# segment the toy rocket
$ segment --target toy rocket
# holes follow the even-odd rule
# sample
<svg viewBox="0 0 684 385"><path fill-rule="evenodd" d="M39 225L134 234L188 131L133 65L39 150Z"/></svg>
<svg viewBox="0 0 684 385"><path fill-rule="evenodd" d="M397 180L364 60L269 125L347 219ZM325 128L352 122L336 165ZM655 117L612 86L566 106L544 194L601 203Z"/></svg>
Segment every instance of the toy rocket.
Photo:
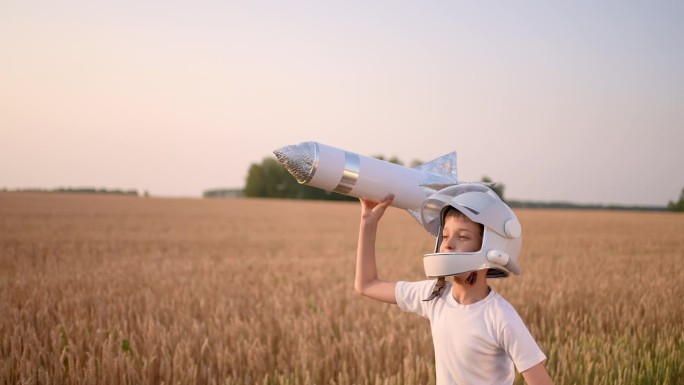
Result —
<svg viewBox="0 0 684 385"><path fill-rule="evenodd" d="M419 211L424 200L433 193L445 187L458 184L455 152L450 153L415 168L410 168L336 148L316 142L309 141L276 149L274 153L277 158L299 183L346 195L375 200L381 200L390 193L395 195L392 205L399 208L407 209L417 220L420 216Z"/></svg>

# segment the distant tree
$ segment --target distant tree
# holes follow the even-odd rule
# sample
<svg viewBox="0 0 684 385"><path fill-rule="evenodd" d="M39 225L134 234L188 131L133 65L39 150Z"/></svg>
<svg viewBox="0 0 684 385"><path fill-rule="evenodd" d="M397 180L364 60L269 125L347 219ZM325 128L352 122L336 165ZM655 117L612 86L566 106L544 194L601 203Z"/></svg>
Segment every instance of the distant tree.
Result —
<svg viewBox="0 0 684 385"><path fill-rule="evenodd" d="M354 200L355 198L300 184L274 157L267 157L262 160L261 164L251 164L248 173L244 190L244 195L248 197L259 197L278 198L301 199L332 200Z"/></svg>
<svg viewBox="0 0 684 385"><path fill-rule="evenodd" d="M421 160L415 159L409 163L409 167L412 168L414 168L423 164L425 163Z"/></svg>
<svg viewBox="0 0 684 385"><path fill-rule="evenodd" d="M491 186L491 188L501 199L501 200L505 201L504 194L505 185L500 183L496 183L495 185ZM486 183L493 183L492 179L487 176L483 176L481 180L481 182Z"/></svg>
<svg viewBox="0 0 684 385"><path fill-rule="evenodd" d="M251 164L248 173L244 190L246 196L251 197L266 197L266 190L265 181L261 165L255 164Z"/></svg>
<svg viewBox="0 0 684 385"><path fill-rule="evenodd" d="M291 198L298 198L302 195L299 188L299 184L275 158L271 157L263 158L262 164L252 164L249 169L244 191L245 196L252 197Z"/></svg>
<svg viewBox="0 0 684 385"><path fill-rule="evenodd" d="M404 165L403 161L401 161L398 157L394 156L393 156L387 160L391 163L392 163L400 165Z"/></svg>
<svg viewBox="0 0 684 385"><path fill-rule="evenodd" d="M667 209L670 211L680 212L684 212L684 188L683 188L680 194L679 200L677 202L671 201L668 202Z"/></svg>
<svg viewBox="0 0 684 385"><path fill-rule="evenodd" d="M273 157L269 157L264 159L261 166L265 189L265 197L288 198L292 198L295 193L293 187L297 185L296 179L295 181L283 166Z"/></svg>
<svg viewBox="0 0 684 385"><path fill-rule="evenodd" d="M392 163L400 165L404 165L402 161L396 156L392 156L391 158L387 158L383 155L375 155L374 158Z"/></svg>

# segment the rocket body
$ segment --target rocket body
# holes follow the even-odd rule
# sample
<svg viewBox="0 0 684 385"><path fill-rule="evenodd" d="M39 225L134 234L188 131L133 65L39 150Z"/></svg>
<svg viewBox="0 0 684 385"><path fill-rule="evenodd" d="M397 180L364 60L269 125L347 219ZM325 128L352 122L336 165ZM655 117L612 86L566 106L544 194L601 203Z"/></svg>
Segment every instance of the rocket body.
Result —
<svg viewBox="0 0 684 385"><path fill-rule="evenodd" d="M361 155L316 142L305 142L300 144L282 147L274 151L277 158L300 183L338 193L379 201L389 194L394 194L393 206L409 210L419 210L424 200L435 191L449 185L457 184L455 152L416 168L409 168L374 158Z"/></svg>

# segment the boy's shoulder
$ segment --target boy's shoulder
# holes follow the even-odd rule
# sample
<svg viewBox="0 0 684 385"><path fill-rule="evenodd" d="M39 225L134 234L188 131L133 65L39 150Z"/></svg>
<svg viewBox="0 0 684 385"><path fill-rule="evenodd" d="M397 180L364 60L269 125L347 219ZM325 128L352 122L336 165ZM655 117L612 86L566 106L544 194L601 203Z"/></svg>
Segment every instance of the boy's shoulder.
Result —
<svg viewBox="0 0 684 385"><path fill-rule="evenodd" d="M504 297L498 292L493 289L491 289L492 301L492 305L507 309L515 310L512 304Z"/></svg>
<svg viewBox="0 0 684 385"><path fill-rule="evenodd" d="M398 281L395 290L395 295L397 303L402 310L417 313L423 316L426 316L430 304L435 301L424 301L424 299L428 298L435 284L435 280L422 280L420 281ZM442 289L442 295L449 290Z"/></svg>
<svg viewBox="0 0 684 385"><path fill-rule="evenodd" d="M431 291L434 286L436 281L433 279L425 279L427 280L409 281L397 281L397 284L402 286L402 288L414 290L420 292Z"/></svg>
<svg viewBox="0 0 684 385"><path fill-rule="evenodd" d="M495 321L496 325L504 326L512 323L517 324L523 321L522 320L514 306L499 293L492 290L491 297L492 297L488 304L488 315L491 321Z"/></svg>

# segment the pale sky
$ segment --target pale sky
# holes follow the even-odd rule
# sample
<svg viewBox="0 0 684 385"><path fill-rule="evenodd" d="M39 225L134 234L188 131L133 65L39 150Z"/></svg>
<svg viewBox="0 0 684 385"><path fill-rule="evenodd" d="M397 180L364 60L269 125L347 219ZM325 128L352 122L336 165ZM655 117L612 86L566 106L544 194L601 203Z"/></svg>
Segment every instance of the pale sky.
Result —
<svg viewBox="0 0 684 385"><path fill-rule="evenodd" d="M426 161L456 150L460 180L479 180L484 174L504 184L508 199L654 205L677 199L684 183L684 2L678 1L225 1L0 1L0 188L100 187L145 190L160 196L199 196L206 188L243 187L250 163L259 163L277 147L311 140L365 155L396 156L408 163L414 159Z"/></svg>

